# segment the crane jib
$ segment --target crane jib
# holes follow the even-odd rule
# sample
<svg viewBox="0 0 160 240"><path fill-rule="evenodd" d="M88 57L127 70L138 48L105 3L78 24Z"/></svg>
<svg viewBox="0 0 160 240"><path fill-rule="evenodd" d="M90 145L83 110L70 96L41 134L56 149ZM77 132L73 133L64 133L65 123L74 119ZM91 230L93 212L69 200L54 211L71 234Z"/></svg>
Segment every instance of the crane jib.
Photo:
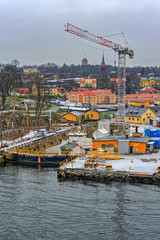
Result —
<svg viewBox="0 0 160 240"><path fill-rule="evenodd" d="M79 28L75 26L68 23L67 24L67 29L66 27L65 31L80 37L96 43L106 47L113 48L116 46L118 46L118 44L113 43L113 42L101 37L95 35L90 33L87 31Z"/></svg>

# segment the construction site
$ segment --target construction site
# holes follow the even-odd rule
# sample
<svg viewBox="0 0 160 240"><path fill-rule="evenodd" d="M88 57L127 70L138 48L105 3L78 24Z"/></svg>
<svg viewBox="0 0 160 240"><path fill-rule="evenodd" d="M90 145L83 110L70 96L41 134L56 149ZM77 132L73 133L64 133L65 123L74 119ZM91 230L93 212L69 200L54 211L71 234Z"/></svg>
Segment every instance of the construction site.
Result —
<svg viewBox="0 0 160 240"><path fill-rule="evenodd" d="M159 154L160 144L160 130L155 126L151 125L151 120L156 119L155 113L147 106L138 105L126 108L125 94L126 84L126 59L127 55L131 60L134 56L134 51L128 47L127 41L125 47L101 37L99 37L75 26L67 23L65 31L71 34L111 49L118 55L118 77L117 83L118 93L117 97L118 109L114 114L114 118L100 120L100 113L98 109L91 107L84 112L79 108L79 112L75 110L67 112L58 113L58 108L48 110L49 116L40 114L38 106L36 117L29 114L29 108L27 103L26 111L27 115L15 114L15 106L13 113L9 115L1 114L1 125L5 128L1 135L1 143L2 163L11 162L14 164L32 164L39 167L45 166L59 166L58 173L59 178L72 178L75 174L75 179L80 176L85 179L92 175L93 179L99 179L104 172L104 180L117 179L117 171L122 173L118 179L127 181L133 179L144 179L145 183L149 178L149 183L159 184L160 170L160 158ZM92 98L90 94L86 90L90 105L97 97ZM103 91L97 90L97 95ZM106 92L112 96L110 91ZM77 94L77 92L72 92L72 94ZM88 172L94 173L88 175Z"/></svg>

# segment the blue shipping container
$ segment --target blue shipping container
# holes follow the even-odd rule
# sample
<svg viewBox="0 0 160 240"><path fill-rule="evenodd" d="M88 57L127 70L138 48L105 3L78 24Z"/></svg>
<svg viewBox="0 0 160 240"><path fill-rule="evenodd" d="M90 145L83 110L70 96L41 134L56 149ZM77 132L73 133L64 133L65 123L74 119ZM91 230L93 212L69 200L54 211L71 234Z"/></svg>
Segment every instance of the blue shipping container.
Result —
<svg viewBox="0 0 160 240"><path fill-rule="evenodd" d="M157 137L158 133L157 134L156 130L151 130L150 133L150 137Z"/></svg>
<svg viewBox="0 0 160 240"><path fill-rule="evenodd" d="M160 129L156 129L157 135L157 137L160 137Z"/></svg>
<svg viewBox="0 0 160 240"><path fill-rule="evenodd" d="M158 149L160 149L160 138L151 138L150 141L155 143L152 145L154 146L158 146Z"/></svg>
<svg viewBox="0 0 160 240"><path fill-rule="evenodd" d="M150 136L150 129L145 129L145 136Z"/></svg>

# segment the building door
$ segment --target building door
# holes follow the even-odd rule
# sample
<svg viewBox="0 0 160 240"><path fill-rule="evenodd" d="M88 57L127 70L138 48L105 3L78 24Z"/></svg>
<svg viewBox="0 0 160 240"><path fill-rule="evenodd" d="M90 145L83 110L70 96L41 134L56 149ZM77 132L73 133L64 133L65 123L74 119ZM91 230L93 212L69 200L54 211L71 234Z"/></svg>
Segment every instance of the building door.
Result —
<svg viewBox="0 0 160 240"><path fill-rule="evenodd" d="M135 153L135 146L131 146L130 149L130 153Z"/></svg>
<svg viewBox="0 0 160 240"><path fill-rule="evenodd" d="M81 94L79 94L79 103L83 103L83 95Z"/></svg>

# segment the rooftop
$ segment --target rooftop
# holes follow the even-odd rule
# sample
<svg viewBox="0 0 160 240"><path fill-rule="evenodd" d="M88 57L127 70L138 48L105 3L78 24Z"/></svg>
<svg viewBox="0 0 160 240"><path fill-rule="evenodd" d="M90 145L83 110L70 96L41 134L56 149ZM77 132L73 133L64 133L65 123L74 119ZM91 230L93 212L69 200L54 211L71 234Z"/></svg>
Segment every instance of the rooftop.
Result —
<svg viewBox="0 0 160 240"><path fill-rule="evenodd" d="M106 136L102 138L100 138L93 140L93 142L96 141L118 141L116 140L121 141L130 141L134 142L147 143L149 140L149 138L145 137L138 137L128 136L128 138L127 138L124 136Z"/></svg>
<svg viewBox="0 0 160 240"><path fill-rule="evenodd" d="M136 107L132 108L126 108L125 111L125 116L133 116L140 117L150 108L137 108L139 107L135 108ZM116 115L118 115L118 111L117 110Z"/></svg>

